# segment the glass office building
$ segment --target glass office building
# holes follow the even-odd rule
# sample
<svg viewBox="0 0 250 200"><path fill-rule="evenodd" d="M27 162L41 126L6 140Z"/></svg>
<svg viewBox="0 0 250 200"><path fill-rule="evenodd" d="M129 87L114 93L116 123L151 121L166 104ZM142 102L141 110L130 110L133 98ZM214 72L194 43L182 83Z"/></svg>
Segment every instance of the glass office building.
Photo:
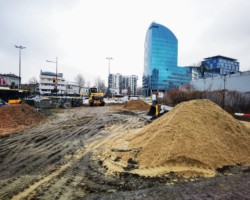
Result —
<svg viewBox="0 0 250 200"><path fill-rule="evenodd" d="M239 62L235 59L219 55L211 57L209 57L204 59L204 61L202 61L201 66L202 66L208 70L208 72L212 73L216 72L220 75L231 74L229 73L239 72Z"/></svg>
<svg viewBox="0 0 250 200"><path fill-rule="evenodd" d="M164 92L168 90L174 89L185 83L188 83L191 79L191 73L189 68L179 67L177 66L178 54L178 41L175 35L166 27L160 24L153 22L149 27L147 31L144 47L144 62L143 85L143 96L150 96L154 92Z"/></svg>

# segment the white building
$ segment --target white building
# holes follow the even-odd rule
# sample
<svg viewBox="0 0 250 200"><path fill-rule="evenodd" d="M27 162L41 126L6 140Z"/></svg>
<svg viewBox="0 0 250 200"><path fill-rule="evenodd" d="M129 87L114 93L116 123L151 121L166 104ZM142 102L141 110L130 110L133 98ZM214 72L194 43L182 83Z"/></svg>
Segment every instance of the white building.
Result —
<svg viewBox="0 0 250 200"><path fill-rule="evenodd" d="M134 75L130 75L132 76L128 76L129 82L128 88L129 87L130 88L132 96L133 95L137 95L137 84L138 76Z"/></svg>
<svg viewBox="0 0 250 200"><path fill-rule="evenodd" d="M55 88L55 87L57 83L57 94L60 95L64 95L66 90L66 83L62 73L57 73L57 75L56 77L56 73L50 72L44 72L41 70L39 78L39 91L41 95L48 95L52 94ZM53 82L56 78L57 77L57 82Z"/></svg>
<svg viewBox="0 0 250 200"><path fill-rule="evenodd" d="M108 85L110 90L112 94L121 94L122 80L122 75L118 73L116 74L110 74L109 76Z"/></svg>
<svg viewBox="0 0 250 200"><path fill-rule="evenodd" d="M84 87L80 89L80 94L79 91L79 86L75 83L68 83L67 82L66 87L65 95L77 95L84 96L88 96L88 88Z"/></svg>
<svg viewBox="0 0 250 200"><path fill-rule="evenodd" d="M77 84L72 83L68 83L67 82L66 87L65 95L79 95L79 86L75 85Z"/></svg>
<svg viewBox="0 0 250 200"><path fill-rule="evenodd" d="M122 76L122 75L118 73L116 74L110 74L109 77L109 85L110 91L114 94L116 94L121 95L119 94L128 95L136 95L137 93L137 82L138 78L136 75L126 76Z"/></svg>

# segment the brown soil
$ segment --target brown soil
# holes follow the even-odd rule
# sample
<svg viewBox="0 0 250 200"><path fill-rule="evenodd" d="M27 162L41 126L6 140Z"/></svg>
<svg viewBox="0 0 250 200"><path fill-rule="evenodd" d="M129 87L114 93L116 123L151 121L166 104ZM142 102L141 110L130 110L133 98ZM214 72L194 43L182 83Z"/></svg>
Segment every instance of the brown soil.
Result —
<svg viewBox="0 0 250 200"><path fill-rule="evenodd" d="M250 164L250 130L240 122L234 118L214 103L209 100L195 100L183 103L177 106L171 111L147 126L137 133L127 133L113 139L109 137L100 153L99 158L104 160L105 165L108 167L110 172L120 171L124 171L129 165L134 164L130 173L134 173L145 176L152 176L165 175L173 172L184 177L207 176L207 177L216 175L216 169L226 166L232 166L238 164ZM119 162L114 158L119 158ZM113 163L112 159L117 161ZM103 149L110 148L105 151Z"/></svg>
<svg viewBox="0 0 250 200"><path fill-rule="evenodd" d="M15 131L16 130L22 130L33 125L35 125L42 121L45 117L43 116L32 107L26 104L19 104L17 105L11 105L1 106L0 109L0 135L6 135L11 133Z"/></svg>
<svg viewBox="0 0 250 200"><path fill-rule="evenodd" d="M122 107L128 110L138 110L145 111L149 111L150 107L151 106L147 103L141 100L133 100L129 101Z"/></svg>

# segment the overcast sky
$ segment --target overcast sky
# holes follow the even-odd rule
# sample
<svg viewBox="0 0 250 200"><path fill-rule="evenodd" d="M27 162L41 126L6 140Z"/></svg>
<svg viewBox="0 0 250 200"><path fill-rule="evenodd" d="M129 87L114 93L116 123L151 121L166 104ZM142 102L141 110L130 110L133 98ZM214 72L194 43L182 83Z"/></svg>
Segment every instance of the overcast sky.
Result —
<svg viewBox="0 0 250 200"><path fill-rule="evenodd" d="M33 76L39 79L40 70L56 72L56 64L45 62L47 60L55 61L58 56L58 72L62 73L67 81L73 81L78 74L82 74L87 81L94 82L95 77L101 77L107 84L108 70L108 61L105 57L114 57L110 64L110 73L120 73L124 75L138 75L139 79L138 85L141 85L144 61L144 44L147 28L154 21L168 27L176 36L178 40L178 66L184 66L196 64L204 58L217 55L221 55L237 59L240 63L240 71L250 70L250 0L212 0L208 1L196 0L90 0L0 0L0 73L10 73L19 74L18 59L18 49L13 45L21 45L26 47L22 52L22 66L21 71L22 83L27 83Z"/></svg>

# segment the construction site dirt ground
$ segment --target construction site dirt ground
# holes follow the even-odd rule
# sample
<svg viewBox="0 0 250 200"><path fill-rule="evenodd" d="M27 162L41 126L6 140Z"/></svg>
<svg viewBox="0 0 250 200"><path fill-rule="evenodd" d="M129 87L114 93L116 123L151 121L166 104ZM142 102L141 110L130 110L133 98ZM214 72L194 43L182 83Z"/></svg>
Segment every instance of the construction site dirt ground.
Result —
<svg viewBox="0 0 250 200"><path fill-rule="evenodd" d="M56 110L57 111L37 125L20 131L15 130L14 134L0 136L0 199L82 199L250 199L250 168L245 166L226 167L220 170L216 176L212 178L205 178L199 177L187 179L181 178L173 174L167 177L144 177L124 172L112 175L107 175L107 170L101 161L93 159L92 154L93 148L106 138L125 132L137 132L151 122L144 117L146 111L135 111L119 109L112 109L113 105L103 107L86 107ZM244 122L245 125L249 127L249 122Z"/></svg>

